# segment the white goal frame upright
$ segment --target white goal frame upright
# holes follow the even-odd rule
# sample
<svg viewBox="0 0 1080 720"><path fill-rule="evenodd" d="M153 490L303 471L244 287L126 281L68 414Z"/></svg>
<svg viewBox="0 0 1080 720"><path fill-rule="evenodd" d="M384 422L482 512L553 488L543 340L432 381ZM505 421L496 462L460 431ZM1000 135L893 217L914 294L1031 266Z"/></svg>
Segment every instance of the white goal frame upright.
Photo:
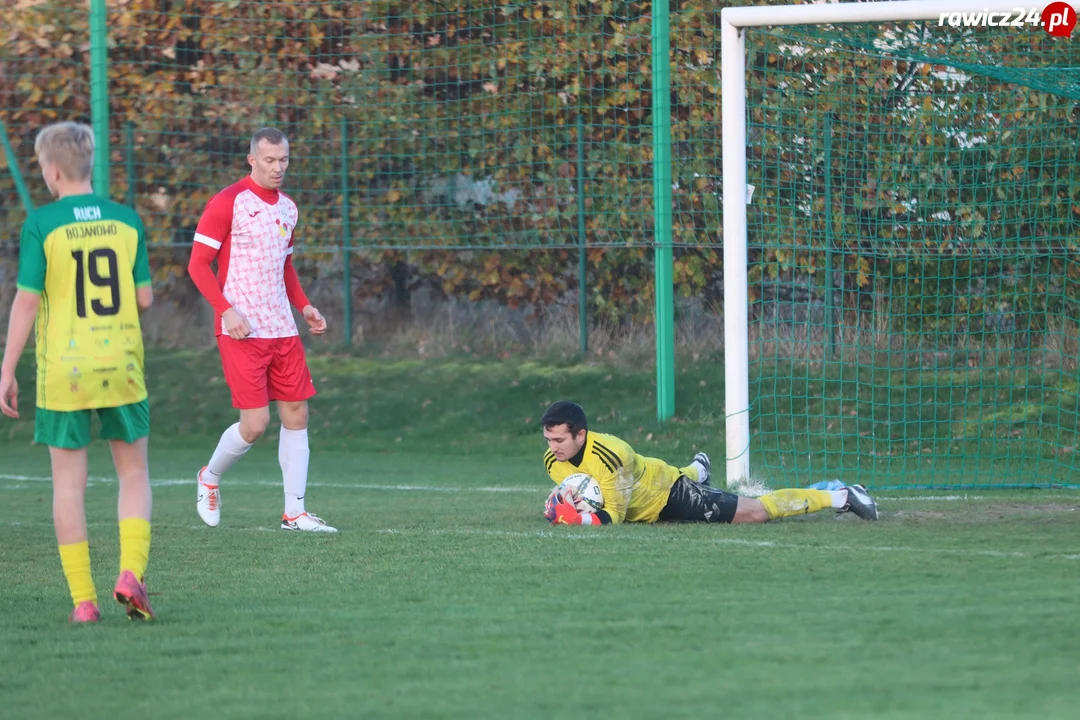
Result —
<svg viewBox="0 0 1080 720"><path fill-rule="evenodd" d="M884 2L786 5L782 6L728 7L721 11L723 226L726 442L726 478L730 485L751 479L750 446L748 288L746 119L747 105L746 90L745 27L901 21L938 20L943 13L1015 12L1020 6L1044 8L1049 0L1028 0L1029 4L1012 0L889 0ZM1002 27L1003 32L1016 31Z"/></svg>

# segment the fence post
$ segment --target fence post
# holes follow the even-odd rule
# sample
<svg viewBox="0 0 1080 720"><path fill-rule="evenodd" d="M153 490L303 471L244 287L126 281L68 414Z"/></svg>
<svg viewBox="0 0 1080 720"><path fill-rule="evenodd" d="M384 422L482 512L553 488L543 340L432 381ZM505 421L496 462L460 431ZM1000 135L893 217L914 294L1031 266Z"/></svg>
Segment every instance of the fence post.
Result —
<svg viewBox="0 0 1080 720"><path fill-rule="evenodd" d="M125 124L125 157L126 179L126 199L127 205L133 209L135 208L135 185L136 185L135 162L134 123L128 120Z"/></svg>
<svg viewBox="0 0 1080 720"><path fill-rule="evenodd" d="M584 176L585 169L584 156L584 125L580 111L577 117L577 197L579 252L579 324L580 350L583 355L588 352L587 284L586 226L585 217Z"/></svg>
<svg viewBox="0 0 1080 720"><path fill-rule="evenodd" d="M109 108L107 66L107 13L106 0L90 0L90 79L91 101L91 121L95 138L93 181L94 190L97 195L108 198L110 194L110 163Z"/></svg>
<svg viewBox="0 0 1080 720"><path fill-rule="evenodd" d="M340 121L341 133L341 147L340 170L342 200L343 266L344 319L343 340L347 348L352 346L353 334L351 269L351 239L348 164L348 130L347 119L343 116Z"/></svg>
<svg viewBox="0 0 1080 720"><path fill-rule="evenodd" d="M832 152L832 112L825 112L823 124L824 141L825 189L824 212L825 226L824 230L826 250L825 265L825 319L827 339L827 351L829 357L834 357L836 350L836 326L834 314L833 259L832 184L831 168Z"/></svg>
<svg viewBox="0 0 1080 720"><path fill-rule="evenodd" d="M655 282L655 313L657 368L657 405L658 419L662 421L673 417L675 409L674 329L672 225L671 109L670 105L669 6L668 0L654 0L652 11L652 94L653 170Z"/></svg>
<svg viewBox="0 0 1080 720"><path fill-rule="evenodd" d="M2 143L6 156L8 167L18 194L24 207L25 212L29 214L34 208L28 189L24 181L19 167L18 162L4 124L0 119L0 143Z"/></svg>

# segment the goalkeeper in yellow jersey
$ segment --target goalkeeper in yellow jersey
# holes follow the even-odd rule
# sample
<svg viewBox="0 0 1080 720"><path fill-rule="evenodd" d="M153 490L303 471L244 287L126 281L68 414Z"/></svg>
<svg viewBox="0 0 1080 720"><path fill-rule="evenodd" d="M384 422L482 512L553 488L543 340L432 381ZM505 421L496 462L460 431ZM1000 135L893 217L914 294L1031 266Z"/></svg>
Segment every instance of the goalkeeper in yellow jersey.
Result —
<svg viewBox="0 0 1080 720"><path fill-rule="evenodd" d="M761 523L780 518L801 515L831 508L851 512L865 520L876 520L878 515L875 502L861 485L854 485L841 490L781 489L756 498L743 497L709 486L711 462L705 453L699 452L687 467L677 468L661 460L639 455L625 442L615 436L588 431L584 410L574 402L560 401L550 406L540 421L549 448L544 457L545 468L556 485L571 475L585 473L596 479L603 494L603 508L595 512L582 512L553 492L545 506L545 518L554 524L589 525L635 522L652 523L658 521L730 523Z"/></svg>
<svg viewBox="0 0 1080 720"><path fill-rule="evenodd" d="M36 137L35 150L47 188L57 200L30 213L22 229L16 295L11 308L6 345L0 372L0 412L14 419L20 418L15 368L36 322L37 387L34 441L49 446L53 484L53 518L62 565L74 603L71 622L95 622L101 619L91 569L84 502L87 479L87 447L91 440L91 413L98 413L102 437L109 440L119 482L120 573L112 593L132 620L153 618L143 578L149 555L151 498L147 456L149 412L144 376L140 313L152 304L151 280L142 224L135 212L94 193L90 182L94 153L94 135L88 126L70 122L47 126Z"/></svg>

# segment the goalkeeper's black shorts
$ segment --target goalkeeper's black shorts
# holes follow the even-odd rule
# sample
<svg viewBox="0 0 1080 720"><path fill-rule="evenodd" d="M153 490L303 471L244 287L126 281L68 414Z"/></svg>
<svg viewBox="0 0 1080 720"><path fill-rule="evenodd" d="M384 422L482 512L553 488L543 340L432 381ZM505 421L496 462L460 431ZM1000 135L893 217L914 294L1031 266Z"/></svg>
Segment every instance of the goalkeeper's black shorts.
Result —
<svg viewBox="0 0 1080 720"><path fill-rule="evenodd" d="M697 522L730 523L735 515L738 502L737 495L695 482L682 475L671 487L667 503L659 514L658 520L674 522Z"/></svg>

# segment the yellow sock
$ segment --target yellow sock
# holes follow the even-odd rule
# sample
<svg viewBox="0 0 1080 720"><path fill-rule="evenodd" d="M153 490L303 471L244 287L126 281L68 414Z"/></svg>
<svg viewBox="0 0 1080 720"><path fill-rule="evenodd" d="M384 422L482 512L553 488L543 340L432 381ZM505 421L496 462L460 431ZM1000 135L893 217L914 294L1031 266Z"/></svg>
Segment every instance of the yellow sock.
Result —
<svg viewBox="0 0 1080 720"><path fill-rule="evenodd" d="M92 579L88 541L83 541L78 543L59 545L59 550L63 570L68 583L74 605L77 606L81 603L87 601L97 602L96 589Z"/></svg>
<svg viewBox="0 0 1080 720"><path fill-rule="evenodd" d="M685 467L679 469L680 474L695 482L700 482L700 477L698 468L692 465Z"/></svg>
<svg viewBox="0 0 1080 720"><path fill-rule="evenodd" d="M148 563L151 536L150 521L140 518L126 518L119 521L120 539L120 571L128 570L132 571L138 580L142 582Z"/></svg>
<svg viewBox="0 0 1080 720"><path fill-rule="evenodd" d="M763 504L771 519L801 515L815 512L832 507L832 497L828 491L808 489L783 489L769 493L758 498Z"/></svg>

